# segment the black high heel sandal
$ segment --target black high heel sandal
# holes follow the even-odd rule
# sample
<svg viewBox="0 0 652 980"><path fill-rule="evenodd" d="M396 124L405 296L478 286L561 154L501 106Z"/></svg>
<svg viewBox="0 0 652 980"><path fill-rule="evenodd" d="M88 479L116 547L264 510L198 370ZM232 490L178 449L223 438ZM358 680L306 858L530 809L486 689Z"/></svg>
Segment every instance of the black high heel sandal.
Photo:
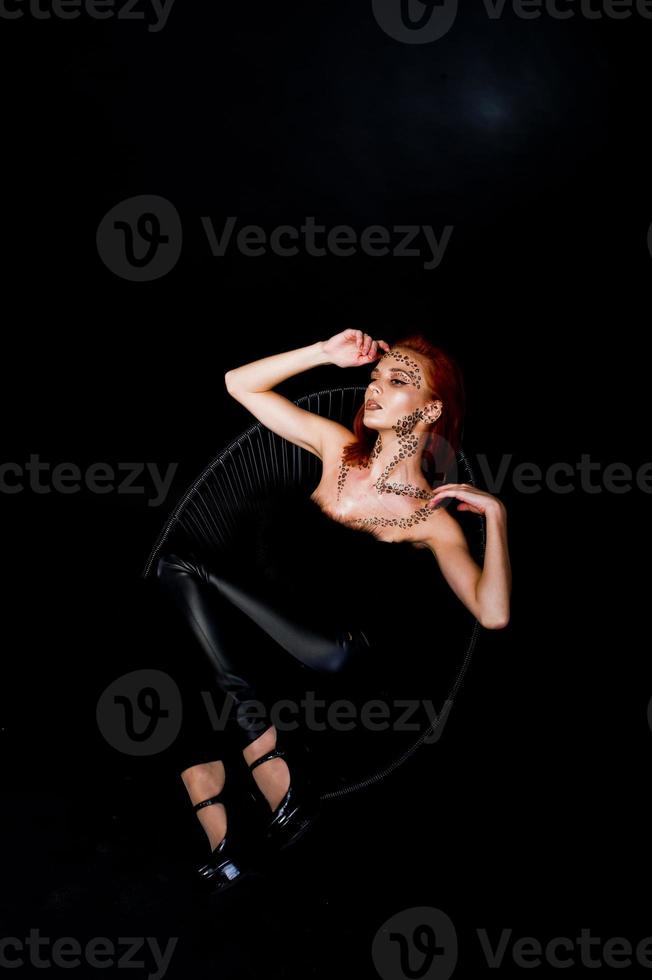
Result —
<svg viewBox="0 0 652 980"><path fill-rule="evenodd" d="M248 765L250 771L269 760L276 758L284 758L289 767L291 780L290 785L281 801L272 812L263 829L264 848L269 852L282 851L302 838L313 826L321 814L320 798L310 776L295 754L278 747L261 756ZM268 813L269 805L257 786Z"/></svg>
<svg viewBox="0 0 652 980"><path fill-rule="evenodd" d="M212 851L209 859L196 868L195 883L202 894L223 891L255 873L256 850L243 830L248 815L242 805L242 799L234 793L231 783L227 781L221 791L215 795L193 805L193 810L196 812L206 806L218 803L223 803L227 812L227 828L224 837ZM251 804L255 803L255 795L249 791L245 796ZM231 829L236 816L235 829Z"/></svg>

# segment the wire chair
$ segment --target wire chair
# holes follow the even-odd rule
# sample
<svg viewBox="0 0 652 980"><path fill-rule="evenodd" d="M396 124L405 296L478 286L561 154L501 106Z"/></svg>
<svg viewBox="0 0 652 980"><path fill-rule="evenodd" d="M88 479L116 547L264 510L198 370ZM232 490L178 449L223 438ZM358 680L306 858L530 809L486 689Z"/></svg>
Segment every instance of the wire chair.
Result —
<svg viewBox="0 0 652 980"><path fill-rule="evenodd" d="M270 493L290 487L312 491L319 481L321 462L315 455L279 436L260 423L255 423L234 440L213 459L192 483L167 519L151 551L141 575L142 580L154 579L156 564L164 548L183 554L192 551L198 553L220 551L237 531L240 519L254 515ZM439 715L402 753L365 778L359 779L322 794L322 799L344 796L376 784L393 772L434 736L449 713L468 666L480 633L480 625L475 621L462 656L462 662ZM295 400L298 406L352 428L352 421L365 396L366 385L326 388ZM468 514L472 519L470 546L480 561L485 557L485 527L482 515ZM461 447L456 454L457 481L476 485L469 461Z"/></svg>

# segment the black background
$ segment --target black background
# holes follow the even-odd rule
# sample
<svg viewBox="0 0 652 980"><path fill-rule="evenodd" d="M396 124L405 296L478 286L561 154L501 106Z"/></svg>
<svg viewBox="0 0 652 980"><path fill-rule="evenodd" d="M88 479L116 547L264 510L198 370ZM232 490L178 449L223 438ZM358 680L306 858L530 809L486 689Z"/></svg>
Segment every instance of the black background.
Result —
<svg viewBox="0 0 652 980"><path fill-rule="evenodd" d="M646 609L646 493L585 492L576 476L570 494L517 492L510 477L518 463L598 462L597 487L608 463L644 464L648 459L646 355L650 262L649 50L652 22L635 15L626 20L488 18L481 4L460 12L450 34L432 44L403 45L382 31L368 4L202 5L176 2L162 31L151 32L144 21L3 19L4 459L24 466L32 452L49 462L178 464L165 504L150 508L144 494L3 493L5 632L2 694L4 935L25 937L32 927L49 936L180 936L168 975L243 977L378 976L369 951L375 933L394 912L422 904L445 911L458 931L460 972L487 970L474 931L514 929L514 936L625 936L634 944L652 932L648 912L649 675ZM124 759L104 742L94 719L98 697L112 678L152 663L153 645L143 618L139 576L157 533L182 492L219 449L253 420L224 390L223 373L246 361L327 338L349 325L390 341L415 328L459 358L469 393L464 449L497 469L504 453L512 456L507 479L496 493L506 505L514 587L509 628L484 634L442 740L373 791L333 807L315 840L273 877L212 907L192 908L164 881L191 830L183 801L151 760ZM452 241L438 269L425 270L419 257L210 255L200 218L263 226L299 225L311 214L322 225L453 225ZM173 271L153 282L128 282L103 265L94 238L104 213L123 199L157 193L175 205L185 230L181 256ZM367 372L320 368L279 386L292 398L330 383L363 382Z"/></svg>

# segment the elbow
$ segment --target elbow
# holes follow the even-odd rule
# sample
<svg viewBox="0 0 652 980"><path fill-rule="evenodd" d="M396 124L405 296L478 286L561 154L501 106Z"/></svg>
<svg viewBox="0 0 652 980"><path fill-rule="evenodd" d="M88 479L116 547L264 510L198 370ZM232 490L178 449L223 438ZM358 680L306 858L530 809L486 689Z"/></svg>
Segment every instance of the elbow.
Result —
<svg viewBox="0 0 652 980"><path fill-rule="evenodd" d="M232 394L235 389L234 376L234 371L230 370L225 373L224 378L225 386L228 393Z"/></svg>
<svg viewBox="0 0 652 980"><path fill-rule="evenodd" d="M508 614L501 618L489 616L483 617L479 620L482 627L491 630L495 630L504 629L509 624L510 618Z"/></svg>

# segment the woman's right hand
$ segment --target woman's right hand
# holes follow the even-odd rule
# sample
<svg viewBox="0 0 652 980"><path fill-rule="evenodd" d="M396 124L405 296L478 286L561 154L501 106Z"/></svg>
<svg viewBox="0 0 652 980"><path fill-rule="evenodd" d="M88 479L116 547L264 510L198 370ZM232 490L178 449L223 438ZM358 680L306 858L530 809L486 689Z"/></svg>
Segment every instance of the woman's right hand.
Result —
<svg viewBox="0 0 652 980"><path fill-rule="evenodd" d="M390 346L383 340L374 340L367 334L355 329L347 329L335 335L323 344L323 351L332 363L339 367L354 367L363 366L372 362L378 357L378 348L381 347L385 352L389 352Z"/></svg>

